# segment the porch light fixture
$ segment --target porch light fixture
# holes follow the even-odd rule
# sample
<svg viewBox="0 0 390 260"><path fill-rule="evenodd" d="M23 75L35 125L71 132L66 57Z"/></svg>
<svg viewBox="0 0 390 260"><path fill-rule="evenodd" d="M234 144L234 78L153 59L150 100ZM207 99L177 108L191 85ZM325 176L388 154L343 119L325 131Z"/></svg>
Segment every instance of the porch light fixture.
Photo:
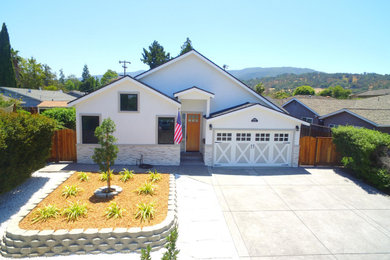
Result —
<svg viewBox="0 0 390 260"><path fill-rule="evenodd" d="M256 118L252 118L251 122L258 122L258 119Z"/></svg>
<svg viewBox="0 0 390 260"><path fill-rule="evenodd" d="M212 124L209 124L209 130L212 130Z"/></svg>
<svg viewBox="0 0 390 260"><path fill-rule="evenodd" d="M299 132L299 126L297 124L295 128L297 132L298 130Z"/></svg>

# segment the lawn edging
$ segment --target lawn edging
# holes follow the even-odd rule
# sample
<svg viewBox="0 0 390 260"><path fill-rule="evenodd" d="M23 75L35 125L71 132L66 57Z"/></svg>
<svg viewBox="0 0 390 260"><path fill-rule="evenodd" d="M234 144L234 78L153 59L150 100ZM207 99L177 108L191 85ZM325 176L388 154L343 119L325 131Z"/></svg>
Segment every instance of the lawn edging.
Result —
<svg viewBox="0 0 390 260"><path fill-rule="evenodd" d="M24 206L14 218L10 222L7 227L5 234L0 242L0 252L3 257L23 257L44 256L82 254L117 253L119 252L124 253L137 252L150 245L154 251L162 248L166 243L166 238L176 225L177 221L176 183L174 174L170 174L169 185L168 210L166 218L160 223L153 226L130 228L75 229L67 230L63 229L59 230L26 230L19 228L19 222L41 201L69 177L74 173L72 172L60 182L44 191L43 195Z"/></svg>

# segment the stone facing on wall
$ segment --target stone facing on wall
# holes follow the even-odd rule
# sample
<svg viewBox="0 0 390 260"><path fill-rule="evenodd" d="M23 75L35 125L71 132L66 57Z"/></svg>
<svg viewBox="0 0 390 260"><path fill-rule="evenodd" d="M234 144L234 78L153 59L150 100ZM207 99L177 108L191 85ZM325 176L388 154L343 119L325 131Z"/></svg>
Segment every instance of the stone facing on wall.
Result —
<svg viewBox="0 0 390 260"><path fill-rule="evenodd" d="M212 166L213 164L213 145L209 144L205 144L204 146L203 159L206 166Z"/></svg>
<svg viewBox="0 0 390 260"><path fill-rule="evenodd" d="M139 160L143 155L143 163L155 165L180 165L180 145L117 145L119 149L118 156L114 164L132 165L136 165L137 160ZM94 148L100 146L93 144L77 144L77 157L78 163L85 163L90 164L94 163L91 157L94 152Z"/></svg>
<svg viewBox="0 0 390 260"><path fill-rule="evenodd" d="M171 174L169 183L170 189L169 193L167 218L162 222L156 225L142 228L118 228L88 229L56 230L45 230L41 231L35 230L24 230L19 227L19 222L43 199L52 191L57 187L53 188L44 193L45 195L28 204L20 210L16 217L13 218L8 225L4 236L0 242L1 255L5 257L22 257L45 256L80 254L116 253L119 252L126 253L138 251L150 245L153 251L163 247L166 243L166 238L176 225L177 221L176 198L176 188L175 177Z"/></svg>
<svg viewBox="0 0 390 260"><path fill-rule="evenodd" d="M298 167L299 165L298 166L299 160L299 156L300 146L298 145L293 145L292 152L292 162L291 166L294 167Z"/></svg>

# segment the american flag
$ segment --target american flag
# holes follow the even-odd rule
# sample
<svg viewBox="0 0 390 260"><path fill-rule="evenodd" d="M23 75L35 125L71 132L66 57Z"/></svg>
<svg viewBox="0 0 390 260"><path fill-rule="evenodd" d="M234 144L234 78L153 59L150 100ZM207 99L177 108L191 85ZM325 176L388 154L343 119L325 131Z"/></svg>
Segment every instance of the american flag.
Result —
<svg viewBox="0 0 390 260"><path fill-rule="evenodd" d="M182 131L182 125L180 115L180 110L178 113L177 122L175 127L174 138L175 143L180 144L180 142L181 142L183 138Z"/></svg>

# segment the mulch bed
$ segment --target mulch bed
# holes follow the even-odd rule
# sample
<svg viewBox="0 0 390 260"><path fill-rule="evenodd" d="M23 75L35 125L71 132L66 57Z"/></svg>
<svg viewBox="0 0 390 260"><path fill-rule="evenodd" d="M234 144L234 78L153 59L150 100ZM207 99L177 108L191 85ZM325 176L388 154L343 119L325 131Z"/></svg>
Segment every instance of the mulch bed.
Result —
<svg viewBox="0 0 390 260"><path fill-rule="evenodd" d="M19 224L20 228L28 230L50 230L84 228L82 229L93 228L115 228L119 227L124 228L151 226L162 222L166 217L168 209L169 183L169 174L162 174L162 179L155 183L156 187L154 195L139 195L136 189L149 180L149 174L138 173L134 174L134 178L124 183L120 181L120 175L116 174L112 175L111 185L117 185L123 188L123 192L111 199L98 199L94 196L94 192L97 188L108 185L106 181L101 181L99 173L88 172L90 179L86 182L81 182L78 178L79 172L76 172L50 194L33 209ZM58 216L55 220L53 217L45 222L41 221L33 224L32 221L38 208L42 208L49 204L54 204L61 210L69 205L69 202L76 202L87 203L88 212L86 217L82 217L75 221L68 222L65 216ZM141 202L150 203L148 202L155 201L155 217L149 222L142 222L138 219L134 219L137 209L136 205ZM121 218L113 219L115 218L107 219L105 213L107 207L114 201L122 208L126 210ZM72 185L76 184L83 189L78 195L66 198L61 195L65 185Z"/></svg>

